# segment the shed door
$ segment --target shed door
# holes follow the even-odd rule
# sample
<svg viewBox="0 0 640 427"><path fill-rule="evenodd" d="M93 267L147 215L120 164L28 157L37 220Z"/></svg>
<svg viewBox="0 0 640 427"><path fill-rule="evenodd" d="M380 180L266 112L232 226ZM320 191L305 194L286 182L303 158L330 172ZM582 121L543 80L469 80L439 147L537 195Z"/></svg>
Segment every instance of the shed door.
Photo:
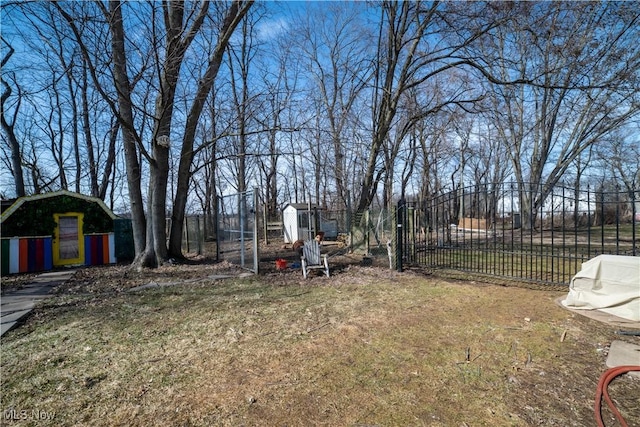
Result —
<svg viewBox="0 0 640 427"><path fill-rule="evenodd" d="M315 229L314 225L315 221L315 212L310 212L307 210L305 211L298 211L298 239L305 240L312 240L315 235Z"/></svg>
<svg viewBox="0 0 640 427"><path fill-rule="evenodd" d="M53 262L55 266L74 264L84 264L84 236L82 231L83 227L83 214L79 213L67 213L63 214L54 214L54 219L57 224L55 231L55 238L53 244Z"/></svg>

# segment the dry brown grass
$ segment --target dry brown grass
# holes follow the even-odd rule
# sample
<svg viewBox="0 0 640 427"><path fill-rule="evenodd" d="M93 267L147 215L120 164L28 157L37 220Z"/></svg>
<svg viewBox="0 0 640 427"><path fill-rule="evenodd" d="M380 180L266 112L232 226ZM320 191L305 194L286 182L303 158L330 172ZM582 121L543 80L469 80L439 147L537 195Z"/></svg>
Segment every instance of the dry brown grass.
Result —
<svg viewBox="0 0 640 427"><path fill-rule="evenodd" d="M455 282L410 273L400 274L376 268L347 267L330 279L319 276L304 282L299 272L273 273L247 279L211 280L201 271L202 281L136 292L122 292L132 284L112 285L121 272L117 268L100 270L110 283L95 280L89 294L71 282L67 288L74 293L62 293L39 308L26 324L2 338L2 393L3 425L47 425L31 418L32 410L56 412L49 425L187 425L200 426L223 425L342 425L513 426L539 425L594 426L592 406L598 376L602 372L609 342L620 337L609 327L566 311L553 302L562 292ZM621 377L611 389L630 425L640 424L640 409L629 396L640 396L640 382ZM6 420L10 412L27 411L27 420ZM135 283L142 284L148 279L139 276Z"/></svg>

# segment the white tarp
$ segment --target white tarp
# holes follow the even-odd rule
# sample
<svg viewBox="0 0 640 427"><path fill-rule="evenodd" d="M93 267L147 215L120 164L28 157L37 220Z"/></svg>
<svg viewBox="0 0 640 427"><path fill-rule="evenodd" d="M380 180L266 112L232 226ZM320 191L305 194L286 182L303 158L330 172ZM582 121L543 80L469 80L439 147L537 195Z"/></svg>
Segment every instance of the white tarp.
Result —
<svg viewBox="0 0 640 427"><path fill-rule="evenodd" d="M600 255L582 264L582 268L571 280L569 293L562 304L570 309L596 309L628 320L640 321L640 257L612 255Z"/></svg>

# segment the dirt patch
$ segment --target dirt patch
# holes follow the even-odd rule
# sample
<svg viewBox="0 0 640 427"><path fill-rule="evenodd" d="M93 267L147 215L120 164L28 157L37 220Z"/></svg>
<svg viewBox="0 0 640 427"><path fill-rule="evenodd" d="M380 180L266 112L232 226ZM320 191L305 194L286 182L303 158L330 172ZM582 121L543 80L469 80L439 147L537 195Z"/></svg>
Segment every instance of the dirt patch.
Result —
<svg viewBox="0 0 640 427"><path fill-rule="evenodd" d="M129 265L101 266L78 269L70 280L54 289L55 294L68 295L114 293L124 292L136 287L151 284L172 284L192 282L196 280L207 281L217 277L228 276L238 276L247 271L226 262L217 263L207 258L192 258L182 263L167 264L154 269L133 269Z"/></svg>
<svg viewBox="0 0 640 427"><path fill-rule="evenodd" d="M191 255L183 262L168 263L155 269L133 269L128 265L102 266L79 268L71 279L64 284L56 288L54 292L60 295L81 294L117 293L152 283L163 284L188 283L197 280L204 282L211 282L227 276L237 277L246 274L248 271L226 261L218 262L207 257ZM346 279L342 273L355 268L374 267L382 267L375 274L393 278L397 273L388 269L388 259L384 257L365 257L347 252L347 249L332 242L323 246L322 253L328 253L331 278L323 278L321 271L311 271L309 279L303 279L299 256L289 245L262 245L260 252L261 258L259 266L260 274L267 282L277 282L281 285L298 285L320 283L327 285L340 285ZM11 283L14 287L22 286L32 280L35 275L8 276L7 286ZM277 269L276 262L279 258L287 261L287 268L283 270ZM3 277L3 290L5 285Z"/></svg>

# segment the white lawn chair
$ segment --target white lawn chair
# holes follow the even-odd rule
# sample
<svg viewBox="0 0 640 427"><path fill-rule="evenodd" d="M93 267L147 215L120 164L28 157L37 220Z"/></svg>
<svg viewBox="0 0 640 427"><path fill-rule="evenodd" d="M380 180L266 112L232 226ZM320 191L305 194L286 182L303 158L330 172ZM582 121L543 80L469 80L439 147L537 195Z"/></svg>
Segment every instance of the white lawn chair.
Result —
<svg viewBox="0 0 640 427"><path fill-rule="evenodd" d="M322 269L324 274L328 277L330 277L327 255L325 254L321 254L319 242L315 240L305 241L303 248L303 254L301 257L301 261L304 279L307 279L309 270L316 269Z"/></svg>

